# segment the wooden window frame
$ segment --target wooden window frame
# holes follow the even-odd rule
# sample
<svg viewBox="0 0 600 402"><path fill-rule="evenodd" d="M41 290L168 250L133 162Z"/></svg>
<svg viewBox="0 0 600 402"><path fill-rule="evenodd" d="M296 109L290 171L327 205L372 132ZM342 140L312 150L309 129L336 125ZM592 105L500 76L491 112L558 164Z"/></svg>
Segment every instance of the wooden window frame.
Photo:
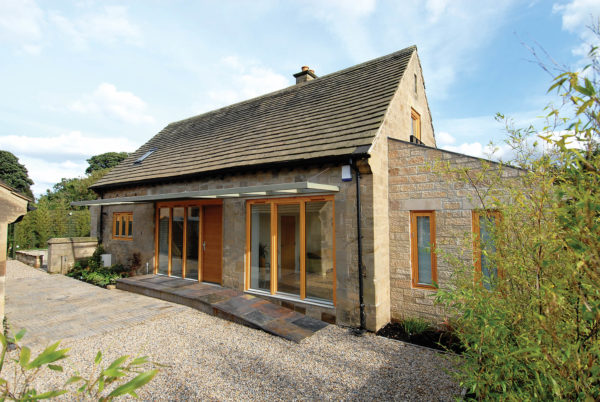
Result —
<svg viewBox="0 0 600 402"><path fill-rule="evenodd" d="M422 289L434 290L438 289L433 285L438 283L437 266L437 257L435 252L436 242L436 228L435 211L430 210L428 211L410 211L410 230L411 252L411 284L413 288ZM432 285L423 284L419 283L418 262L418 248L417 217L426 216L430 218L430 239L431 255Z"/></svg>
<svg viewBox="0 0 600 402"><path fill-rule="evenodd" d="M158 275L159 257L159 220L161 208L169 208L169 220L168 253L168 276L171 277L171 269L172 251L171 253L172 233L173 208L184 208L183 240L182 261L182 278L196 280L196 278L187 278L187 230L188 210L191 206L201 208L208 205L222 205L223 201L219 199L216 200L187 200L167 202L160 202L155 204L155 245L154 274ZM203 236L203 214L200 212L199 223L200 227L198 236L199 240L198 246L198 250L202 250ZM198 281L202 283L202 258L198 257Z"/></svg>
<svg viewBox="0 0 600 402"><path fill-rule="evenodd" d="M473 248L473 262L475 269L475 276L474 280L476 283L482 281L482 276L481 257L482 251L480 241L480 217L484 214L488 216L493 216L496 225L499 225L502 219L501 211L490 209L492 210L472 210L472 215ZM498 277L503 277L502 272L498 269Z"/></svg>
<svg viewBox="0 0 600 402"><path fill-rule="evenodd" d="M420 114L413 109L411 107L411 133L414 137L420 141L421 141L421 118ZM416 131L415 129L416 126Z"/></svg>
<svg viewBox="0 0 600 402"><path fill-rule="evenodd" d="M277 221L277 209L278 205L287 204L299 204L300 235L300 301L309 300L314 300L310 298L306 299L306 202L327 201L332 203L332 222L333 240L332 244L333 250L333 282L332 286L333 294L333 305L336 306L336 247L335 224L335 201L333 195L323 195L319 196L287 197L286 198L254 199L246 201L246 239L245 262L245 276L244 291L255 290L250 288L251 262L251 206L257 204L270 204L271 253L270 257L271 267L277 267L277 246L278 242ZM272 268L270 274L270 294L277 297L277 269Z"/></svg>
<svg viewBox="0 0 600 402"><path fill-rule="evenodd" d="M113 212L112 233L112 239L114 240L133 241L133 233L129 233L129 224L131 221L133 229L133 212ZM122 229L122 222L125 222L125 235L120 230L117 237L116 232L117 225L121 225Z"/></svg>

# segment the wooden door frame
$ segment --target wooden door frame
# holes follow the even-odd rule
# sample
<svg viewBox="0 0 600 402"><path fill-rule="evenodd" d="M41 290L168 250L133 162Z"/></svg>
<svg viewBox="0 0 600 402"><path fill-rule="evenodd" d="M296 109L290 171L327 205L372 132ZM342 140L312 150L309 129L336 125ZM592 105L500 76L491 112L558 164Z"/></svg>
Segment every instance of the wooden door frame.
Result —
<svg viewBox="0 0 600 402"><path fill-rule="evenodd" d="M168 258L168 276L171 277L171 242L172 230L173 208L184 207L184 223L182 261L182 276L184 279L186 274L187 252L187 228L188 208L193 207L200 207L199 222L199 241L198 276L197 281L202 282L203 255L200 253L203 239L204 211L204 206L210 205L214 206L217 205L222 207L224 201L220 199L204 199L202 200L184 200L164 202L157 202L154 204L155 210L155 218L154 243L155 247L154 254L154 274L158 275L159 257L159 224L160 208L169 208ZM221 260L222 258L222 240L221 242ZM221 270L221 284L222 282L222 268ZM221 219L221 228L223 224Z"/></svg>

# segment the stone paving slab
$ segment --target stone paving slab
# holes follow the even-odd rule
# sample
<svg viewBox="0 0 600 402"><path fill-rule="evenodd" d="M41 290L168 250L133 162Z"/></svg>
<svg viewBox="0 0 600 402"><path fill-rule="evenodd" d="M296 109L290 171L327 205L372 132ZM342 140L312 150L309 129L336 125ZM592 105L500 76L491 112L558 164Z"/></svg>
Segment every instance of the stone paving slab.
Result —
<svg viewBox="0 0 600 402"><path fill-rule="evenodd" d="M128 278L124 278L117 281L117 288L183 304L228 320L254 328L261 329L269 333L298 343L328 325L321 321L304 315L261 298L232 289L222 287L217 285L194 282L182 279L155 275L144 275Z"/></svg>
<svg viewBox="0 0 600 402"><path fill-rule="evenodd" d="M108 290L61 275L51 275L41 270L33 268L15 260L9 260L7 266L5 312L11 331L15 332L23 328L27 328L27 336L23 339L28 346L44 345L60 340L70 339L102 334L135 325L150 319L186 309L183 306L119 290Z"/></svg>

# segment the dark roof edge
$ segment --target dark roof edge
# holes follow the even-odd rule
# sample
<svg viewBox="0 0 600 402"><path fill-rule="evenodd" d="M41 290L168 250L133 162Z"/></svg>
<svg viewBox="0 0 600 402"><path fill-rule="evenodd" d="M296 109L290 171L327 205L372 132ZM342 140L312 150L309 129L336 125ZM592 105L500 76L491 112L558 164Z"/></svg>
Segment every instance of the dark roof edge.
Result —
<svg viewBox="0 0 600 402"><path fill-rule="evenodd" d="M339 70L330 73L302 83L297 84L293 84L287 87L271 92L238 102L215 109L193 116L183 119L171 122L165 128L175 124L182 123L189 120L195 119L204 115L218 112L263 98L287 91L289 91L300 86L313 84L332 75L344 73L359 68L361 68L365 65L379 61L396 55L405 52L409 52L414 53L417 49L417 45L412 45L395 52L355 65Z"/></svg>
<svg viewBox="0 0 600 402"><path fill-rule="evenodd" d="M23 194L14 188L10 186L1 180L0 181L0 185L9 191L14 195L31 202L35 201L31 198Z"/></svg>
<svg viewBox="0 0 600 402"><path fill-rule="evenodd" d="M413 146L421 147L429 149L443 152L448 153L455 155L485 162L497 165L500 165L514 169L525 171L528 170L515 166L514 166L504 162L500 162L465 154L436 147L432 147L424 144L419 144L387 136L387 138L394 141L404 143Z"/></svg>
<svg viewBox="0 0 600 402"><path fill-rule="evenodd" d="M307 159L300 159L277 162L272 162L248 166L237 166L228 168L168 177L156 178L126 182L110 183L97 186L92 184L89 188L97 192L101 192L112 189L129 187L137 185L141 185L156 184L166 182L181 181L235 173L242 172L249 172L287 167L294 164L297 166L303 167L321 163L338 163L344 161L348 161L348 158L353 158L368 159L370 156L364 147L359 147L355 152L339 155L329 156Z"/></svg>

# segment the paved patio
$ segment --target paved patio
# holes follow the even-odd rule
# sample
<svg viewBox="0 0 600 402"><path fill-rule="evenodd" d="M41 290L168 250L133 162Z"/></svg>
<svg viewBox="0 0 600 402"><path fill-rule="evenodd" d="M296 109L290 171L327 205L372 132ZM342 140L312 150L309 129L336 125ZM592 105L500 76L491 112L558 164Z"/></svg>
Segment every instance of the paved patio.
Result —
<svg viewBox="0 0 600 402"><path fill-rule="evenodd" d="M8 260L7 265L6 298L6 315L11 331L16 332L22 328L27 328L26 345L44 345L54 340L80 338L104 333L139 324L149 319L183 310L183 306L119 290L108 290L60 275L50 275L40 269L35 269L15 260Z"/></svg>

